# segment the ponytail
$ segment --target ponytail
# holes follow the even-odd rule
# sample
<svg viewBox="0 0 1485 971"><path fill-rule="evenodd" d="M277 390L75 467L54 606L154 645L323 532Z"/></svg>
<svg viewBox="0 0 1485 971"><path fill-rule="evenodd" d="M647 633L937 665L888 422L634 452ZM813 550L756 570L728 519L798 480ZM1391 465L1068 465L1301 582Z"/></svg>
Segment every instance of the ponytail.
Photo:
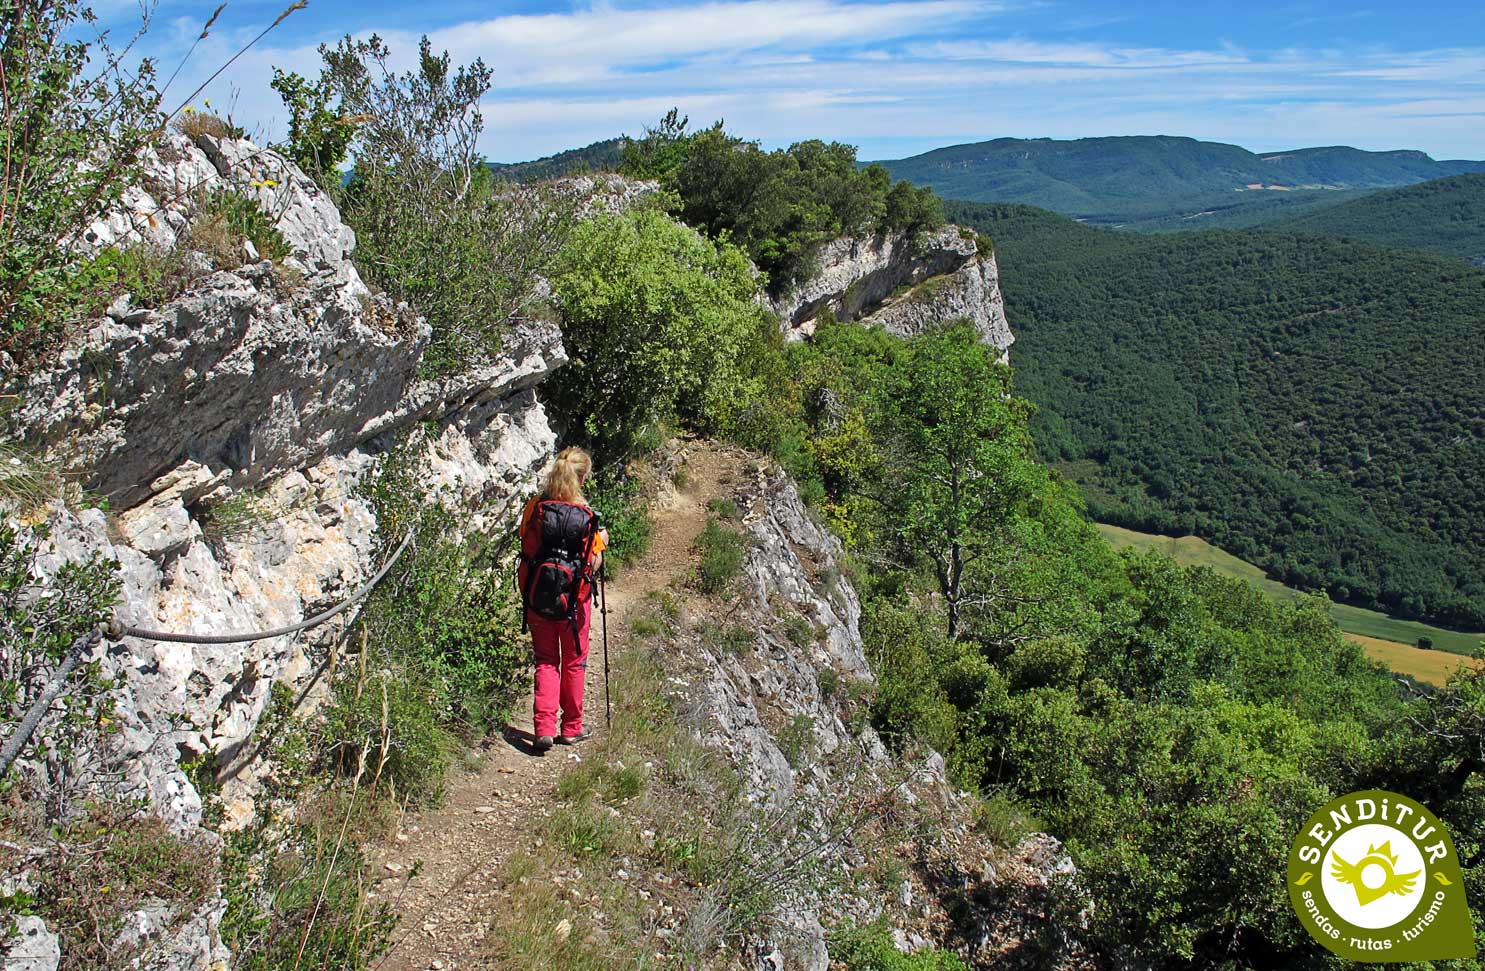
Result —
<svg viewBox="0 0 1485 971"><path fill-rule="evenodd" d="M591 456L583 449L576 447L568 447L561 451L557 456L545 482L543 494L546 499L567 502L574 502L582 498L582 485L592 469Z"/></svg>

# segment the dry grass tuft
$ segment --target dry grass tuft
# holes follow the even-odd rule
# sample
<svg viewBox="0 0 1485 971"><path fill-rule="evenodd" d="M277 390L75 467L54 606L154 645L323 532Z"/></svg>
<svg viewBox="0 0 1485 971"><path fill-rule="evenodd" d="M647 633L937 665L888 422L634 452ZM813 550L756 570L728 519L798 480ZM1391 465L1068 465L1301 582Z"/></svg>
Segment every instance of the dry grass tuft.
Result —
<svg viewBox="0 0 1485 971"><path fill-rule="evenodd" d="M194 111L189 110L175 119L171 126L178 132L195 141L204 136L222 139L241 137L241 130L229 122L210 112Z"/></svg>

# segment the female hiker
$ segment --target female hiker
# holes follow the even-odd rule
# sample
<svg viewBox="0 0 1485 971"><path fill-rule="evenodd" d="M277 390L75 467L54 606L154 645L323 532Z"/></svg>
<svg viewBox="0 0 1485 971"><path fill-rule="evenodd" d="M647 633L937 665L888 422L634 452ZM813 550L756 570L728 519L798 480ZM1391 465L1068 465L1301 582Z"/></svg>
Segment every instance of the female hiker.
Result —
<svg viewBox="0 0 1485 971"><path fill-rule="evenodd" d="M556 741L571 745L590 736L583 728L582 711L594 580L609 538L581 492L593 469L590 455L582 449L570 446L558 454L541 493L528 502L522 515L520 533L522 545L521 564L518 574L525 614L532 635L535 664L533 731L537 751L546 752ZM558 707L562 715L561 733L556 732Z"/></svg>

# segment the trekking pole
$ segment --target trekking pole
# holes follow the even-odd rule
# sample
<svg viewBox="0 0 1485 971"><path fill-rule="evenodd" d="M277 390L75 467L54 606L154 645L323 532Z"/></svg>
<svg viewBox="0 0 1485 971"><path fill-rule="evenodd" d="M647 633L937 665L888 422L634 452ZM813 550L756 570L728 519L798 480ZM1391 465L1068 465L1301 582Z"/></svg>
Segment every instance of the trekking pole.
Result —
<svg viewBox="0 0 1485 971"><path fill-rule="evenodd" d="M606 569L602 564L599 570L599 591L603 654L606 721L606 727L611 728L611 708L609 684L609 664L606 619L607 615Z"/></svg>

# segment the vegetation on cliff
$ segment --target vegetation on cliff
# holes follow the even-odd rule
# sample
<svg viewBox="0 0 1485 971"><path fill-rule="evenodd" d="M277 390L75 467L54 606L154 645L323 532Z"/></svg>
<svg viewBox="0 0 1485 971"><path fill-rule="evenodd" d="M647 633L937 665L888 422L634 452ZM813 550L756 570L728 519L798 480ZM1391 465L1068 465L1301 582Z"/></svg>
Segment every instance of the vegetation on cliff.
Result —
<svg viewBox="0 0 1485 971"><path fill-rule="evenodd" d="M1094 901L1093 933L1102 951L1117 961L1169 968L1229 960L1251 967L1326 967L1326 957L1293 923L1281 881L1290 837L1308 813L1336 793L1374 785L1428 792L1463 848L1485 845L1477 812L1482 675L1466 674L1440 696L1406 691L1336 630L1321 600L1278 606L1245 583L1179 567L1163 556L1112 552L1087 519L1074 486L1042 464L1028 434L1029 404L1004 394L1010 375L969 327L953 326L907 341L855 326L826 324L808 344L719 341L747 358L754 381L743 397L704 405L683 419L773 453L797 478L856 556L858 587L866 594L868 644L881 680L874 709L878 730L902 743L919 738L943 750L961 783L1041 821L1067 841ZM620 280L636 270L605 265L592 272ZM1483 876L1477 863L1468 872L1472 886Z"/></svg>
<svg viewBox="0 0 1485 971"><path fill-rule="evenodd" d="M621 169L626 175L656 180L679 196L678 217L716 237L725 236L744 249L766 276L769 289L777 296L810 276L819 246L840 236L892 231L913 232L942 225L944 215L932 190L916 188L906 181L894 182L882 166L857 166L855 146L812 140L796 143L783 150L764 152L758 145L726 132L720 122L702 131L687 131L688 121L673 110L656 127L625 147Z"/></svg>

